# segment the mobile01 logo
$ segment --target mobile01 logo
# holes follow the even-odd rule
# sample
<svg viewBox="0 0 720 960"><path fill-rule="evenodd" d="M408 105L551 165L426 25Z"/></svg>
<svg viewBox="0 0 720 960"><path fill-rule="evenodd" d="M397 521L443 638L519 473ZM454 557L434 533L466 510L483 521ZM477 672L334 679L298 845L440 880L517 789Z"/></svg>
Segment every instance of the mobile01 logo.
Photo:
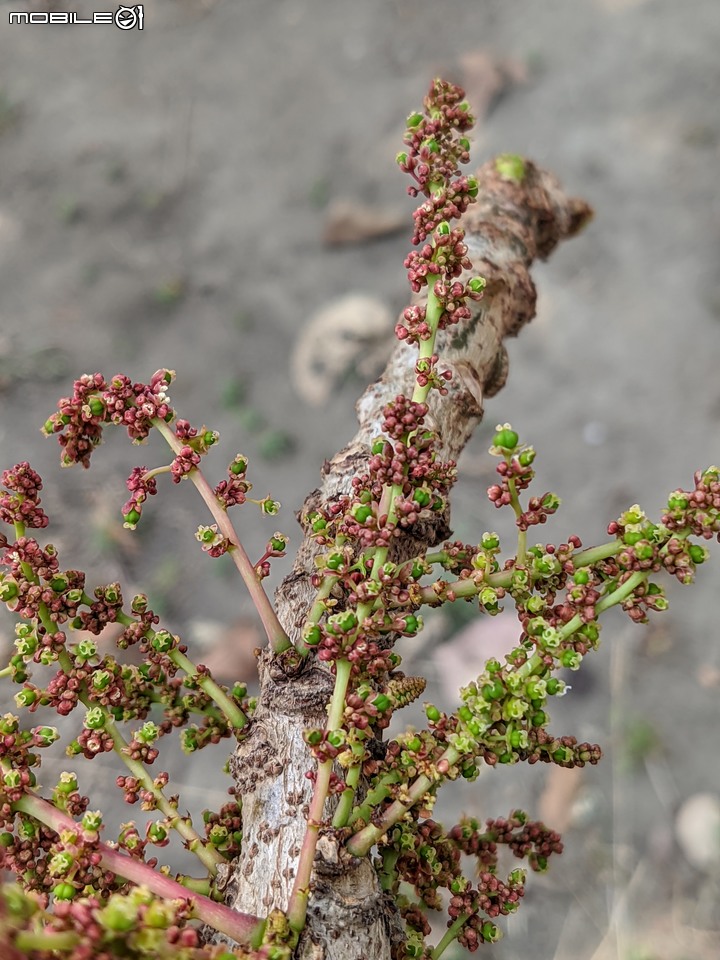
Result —
<svg viewBox="0 0 720 960"><path fill-rule="evenodd" d="M67 25L104 24L113 24L122 30L144 30L144 4L138 4L131 6L119 5L117 11L98 11L85 15L72 11L47 11L43 12L17 11L9 11L9 24L63 24Z"/></svg>

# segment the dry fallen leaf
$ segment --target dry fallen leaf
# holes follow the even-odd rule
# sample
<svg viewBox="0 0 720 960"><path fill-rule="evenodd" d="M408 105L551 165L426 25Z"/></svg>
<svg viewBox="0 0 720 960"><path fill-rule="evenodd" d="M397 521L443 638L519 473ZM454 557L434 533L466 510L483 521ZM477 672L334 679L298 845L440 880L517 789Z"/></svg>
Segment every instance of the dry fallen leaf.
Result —
<svg viewBox="0 0 720 960"><path fill-rule="evenodd" d="M376 298L361 294L350 294L327 304L304 324L291 356L290 367L294 387L303 400L313 406L320 406L328 400L336 388L354 368L365 380L377 376L387 360L394 340L392 313L384 303Z"/></svg>
<svg viewBox="0 0 720 960"><path fill-rule="evenodd" d="M327 210L324 227L323 240L326 245L333 246L361 243L393 234L407 227L407 214L401 210L366 204L350 198L339 198L331 202Z"/></svg>

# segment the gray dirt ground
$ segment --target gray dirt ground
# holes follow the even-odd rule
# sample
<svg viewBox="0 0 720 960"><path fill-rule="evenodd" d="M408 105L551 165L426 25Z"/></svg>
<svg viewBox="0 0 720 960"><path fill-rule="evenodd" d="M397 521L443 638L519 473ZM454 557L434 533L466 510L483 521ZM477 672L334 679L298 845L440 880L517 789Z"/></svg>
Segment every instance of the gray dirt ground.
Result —
<svg viewBox="0 0 720 960"><path fill-rule="evenodd" d="M182 415L221 430L228 459L239 448L254 457L255 488L284 502L279 527L296 536L293 512L317 481L319 465L351 435L360 380L350 378L320 410L297 398L288 377L288 357L303 323L331 299L350 290L374 294L396 311L404 302L405 235L331 251L321 244L326 202L342 197L412 210L393 162L405 118L438 71L460 78L478 53L515 60L528 75L494 104L475 138L476 159L507 151L530 155L597 208L593 225L538 270L539 317L512 347L508 388L488 404L486 422L464 460L468 475L455 499L454 530L465 540L500 524L483 495L490 476L485 451L493 424L507 419L540 451L538 488L556 490L566 502L548 536L560 540L574 530L588 543L601 541L607 522L636 500L655 512L666 494L720 457L720 289L719 281L720 9L716 0L537 0L302 2L156 0L145 5L145 31L122 33L113 27L8 26L6 11L28 7L15 0L0 15L0 445L3 467L26 457L42 472L64 565L91 567L98 580L121 578L130 592L146 583L174 629L224 628L248 611L233 578L204 566L191 533L204 518L189 489L172 490L138 535L114 531L133 451L115 437L88 474L56 469L57 450L36 431L79 372L124 370L141 380L163 365L179 372L172 396ZM492 950L498 960L707 960L718 955L719 858L702 871L690 866L673 837L675 812L692 794L720 794L717 619L718 549L695 589L673 589L671 611L648 630L616 617L605 626L606 645L559 709L555 727L604 744L605 760L582 778L565 838L568 852L531 891L506 940ZM462 810L488 816L547 801L546 770L493 773L445 801L440 813L448 820ZM427 645L407 655L411 667L433 670L430 694L445 706L453 657ZM222 791L197 788L210 774L173 761L194 805L216 802ZM251 555L258 553L271 529L249 514L242 519ZM694 828L706 850L718 846L709 821L699 818ZM156 446L142 457L151 465L164 455ZM86 2L55 9L93 10Z"/></svg>

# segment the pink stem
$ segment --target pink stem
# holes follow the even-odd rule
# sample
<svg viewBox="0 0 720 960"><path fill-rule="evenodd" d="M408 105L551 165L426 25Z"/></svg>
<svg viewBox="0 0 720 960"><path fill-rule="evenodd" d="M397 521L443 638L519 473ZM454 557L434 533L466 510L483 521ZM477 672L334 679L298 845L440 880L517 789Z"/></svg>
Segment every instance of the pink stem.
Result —
<svg viewBox="0 0 720 960"><path fill-rule="evenodd" d="M180 899L192 902L195 916L238 942L247 943L262 921L256 916L235 912L226 906L200 894L195 893L141 861L123 854L101 842L98 847L103 867L135 884L144 886L157 896L169 900ZM13 808L34 818L57 832L68 831L75 833L82 830L81 825L45 800L33 794L25 794L21 799L13 804Z"/></svg>
<svg viewBox="0 0 720 960"><path fill-rule="evenodd" d="M279 653L290 647L291 643L279 621L270 601L263 588L254 568L241 543L232 523L203 474L198 468L194 468L188 475L206 504L217 524L219 530L232 546L229 552L246 586L260 617L272 649ZM153 424L163 436L175 453L179 453L183 445L164 421L154 418Z"/></svg>

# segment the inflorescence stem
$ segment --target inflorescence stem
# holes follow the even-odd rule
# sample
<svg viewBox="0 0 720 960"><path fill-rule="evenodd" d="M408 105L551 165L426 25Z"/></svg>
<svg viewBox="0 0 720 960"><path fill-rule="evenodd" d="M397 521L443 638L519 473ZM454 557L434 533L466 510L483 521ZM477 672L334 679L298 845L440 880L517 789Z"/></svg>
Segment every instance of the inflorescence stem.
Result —
<svg viewBox="0 0 720 960"><path fill-rule="evenodd" d="M188 475L206 504L218 526L218 530L231 544L228 550L246 586L259 615L272 649L278 654L291 647L291 643L279 620L271 602L267 595L226 511L221 505L203 474L198 468L193 468ZM169 426L162 420L155 418L152 423L159 431L176 455L182 450L182 445Z"/></svg>

